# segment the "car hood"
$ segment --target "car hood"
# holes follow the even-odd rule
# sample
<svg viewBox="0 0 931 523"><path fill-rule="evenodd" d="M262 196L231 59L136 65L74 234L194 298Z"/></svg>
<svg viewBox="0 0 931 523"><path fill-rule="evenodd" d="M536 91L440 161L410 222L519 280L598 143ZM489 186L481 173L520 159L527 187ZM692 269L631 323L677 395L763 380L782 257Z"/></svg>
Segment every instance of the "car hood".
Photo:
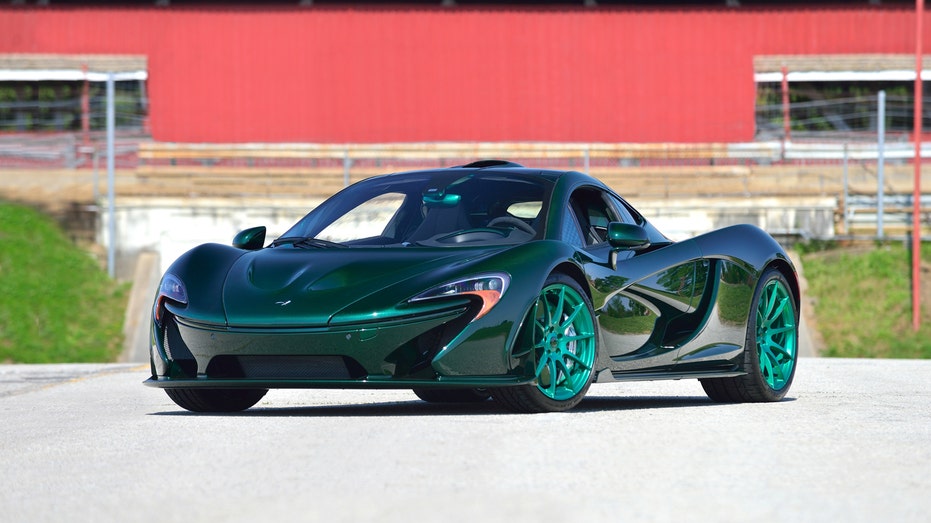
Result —
<svg viewBox="0 0 931 523"><path fill-rule="evenodd" d="M457 275L470 263L501 251L501 247L487 248L396 248L300 249L285 246L254 251L240 257L232 266L224 283L223 302L228 324L232 326L324 326L335 323L374 321L411 314L410 310L398 309L410 298Z"/></svg>

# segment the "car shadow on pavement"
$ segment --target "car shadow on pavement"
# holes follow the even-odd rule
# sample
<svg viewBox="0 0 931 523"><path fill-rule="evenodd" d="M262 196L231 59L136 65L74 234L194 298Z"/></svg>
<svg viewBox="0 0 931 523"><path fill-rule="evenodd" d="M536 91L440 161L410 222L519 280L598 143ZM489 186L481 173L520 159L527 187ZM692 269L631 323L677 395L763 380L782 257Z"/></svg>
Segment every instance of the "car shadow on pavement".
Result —
<svg viewBox="0 0 931 523"><path fill-rule="evenodd" d="M265 403L242 412L226 413L198 413L181 410L154 412L149 415L164 416L209 416L276 417L359 417L402 416L524 415L509 411L493 401L487 401L479 403L454 403L444 404L430 403L416 400L357 404L321 405L301 405L275 406L273 402ZM586 398L571 410L559 414L590 412L703 407L726 405L713 402L705 396L646 397L613 397L597 396Z"/></svg>

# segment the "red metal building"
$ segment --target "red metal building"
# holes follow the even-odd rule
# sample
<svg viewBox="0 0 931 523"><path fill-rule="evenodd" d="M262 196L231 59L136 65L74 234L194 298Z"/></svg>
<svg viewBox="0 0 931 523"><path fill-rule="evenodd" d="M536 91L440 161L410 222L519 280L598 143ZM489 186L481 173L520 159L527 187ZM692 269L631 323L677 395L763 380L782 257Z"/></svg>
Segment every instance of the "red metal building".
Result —
<svg viewBox="0 0 931 523"><path fill-rule="evenodd" d="M390 7L360 4L261 7L202 5L190 7L0 7L0 55L26 53L140 55L147 57L151 131L155 140L185 142L333 142L496 141L645 142L746 142L754 138L755 57L774 55L902 54L915 52L914 9L906 4L872 5L865 3L755 8L701 7L595 7L573 6L451 7L420 5Z"/></svg>

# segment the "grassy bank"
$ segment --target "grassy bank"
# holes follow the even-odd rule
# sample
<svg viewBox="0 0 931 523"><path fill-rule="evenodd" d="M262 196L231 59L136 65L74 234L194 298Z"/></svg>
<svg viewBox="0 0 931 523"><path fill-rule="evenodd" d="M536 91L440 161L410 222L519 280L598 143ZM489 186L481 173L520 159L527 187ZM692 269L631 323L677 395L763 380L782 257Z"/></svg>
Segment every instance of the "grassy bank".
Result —
<svg viewBox="0 0 931 523"><path fill-rule="evenodd" d="M809 297L813 298L818 330L825 343L824 356L852 357L931 358L931 300L926 292L922 300L922 327L917 333L912 330L911 283L911 252L899 243L855 248L837 248L821 246L802 255L804 272L809 284ZM923 246L922 259L931 263L931 246ZM924 272L922 287L931 290L931 274Z"/></svg>
<svg viewBox="0 0 931 523"><path fill-rule="evenodd" d="M89 254L73 245L52 219L28 207L0 202L0 362L37 363L60 362L95 362L114 361L122 348L122 327L129 286L113 282Z"/></svg>

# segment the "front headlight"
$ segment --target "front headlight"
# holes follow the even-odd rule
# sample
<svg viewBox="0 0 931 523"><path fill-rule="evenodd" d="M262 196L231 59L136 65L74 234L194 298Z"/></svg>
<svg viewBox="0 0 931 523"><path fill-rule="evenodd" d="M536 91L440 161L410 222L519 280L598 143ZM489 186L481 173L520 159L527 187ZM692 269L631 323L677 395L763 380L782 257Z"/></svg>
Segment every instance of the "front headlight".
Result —
<svg viewBox="0 0 931 523"><path fill-rule="evenodd" d="M411 299L411 301L420 301L447 297L468 295L478 297L482 303L482 307L474 319L480 318L486 314L496 305L507 289L510 278L506 273L490 273L446 283L418 295Z"/></svg>
<svg viewBox="0 0 931 523"><path fill-rule="evenodd" d="M153 313L156 322L160 323L164 314L164 303L169 300L184 305L188 304L188 297L184 283L175 275L168 273L162 278L159 288L156 300L155 301Z"/></svg>

